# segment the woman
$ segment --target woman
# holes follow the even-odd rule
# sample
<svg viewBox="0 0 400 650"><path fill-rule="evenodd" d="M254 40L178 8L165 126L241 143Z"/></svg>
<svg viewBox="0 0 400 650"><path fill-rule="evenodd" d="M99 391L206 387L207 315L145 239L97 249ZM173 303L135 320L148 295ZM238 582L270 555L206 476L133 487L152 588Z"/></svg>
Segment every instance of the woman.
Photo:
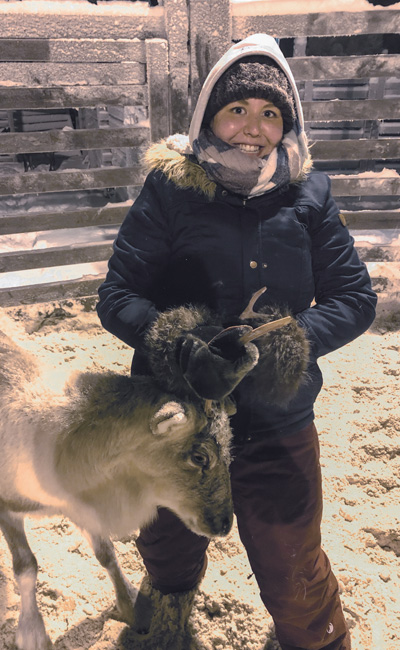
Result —
<svg viewBox="0 0 400 650"><path fill-rule="evenodd" d="M254 292L266 286L255 307L288 309L308 339L310 351L307 379L288 403L264 399L259 394L251 400L236 388L237 413L232 420L235 446L231 472L232 490L239 531L260 589L261 598L272 617L282 650L350 650L350 641L339 600L337 583L320 543L322 496L318 440L312 407L323 383L316 360L361 335L374 320L376 299L366 268L360 261L331 193L327 175L312 171L300 101L291 71L274 39L258 33L233 46L214 67L205 82L194 112L188 139L178 136L153 146L146 157L150 171L143 188L120 229L106 279L99 291L98 313L105 328L136 349L132 372L146 372L145 337L160 312L177 305L203 304L232 319L240 315ZM160 510L160 518L142 532L137 542L154 588L164 594L184 592L195 588L205 571L207 539L192 534L168 511Z"/></svg>

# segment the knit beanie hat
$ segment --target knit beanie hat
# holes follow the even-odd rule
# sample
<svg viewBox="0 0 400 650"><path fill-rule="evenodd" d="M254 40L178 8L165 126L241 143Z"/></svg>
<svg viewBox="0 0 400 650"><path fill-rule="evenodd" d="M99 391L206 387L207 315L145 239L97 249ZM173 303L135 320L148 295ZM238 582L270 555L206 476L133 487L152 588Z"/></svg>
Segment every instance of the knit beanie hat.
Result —
<svg viewBox="0 0 400 650"><path fill-rule="evenodd" d="M252 55L254 56L245 57L231 65L221 76L214 85L204 114L203 125L208 126L216 113L227 104L241 99L256 98L268 99L280 109L283 120L283 132L287 133L292 129L296 116L291 86L289 81L285 74L272 58L264 56Z"/></svg>

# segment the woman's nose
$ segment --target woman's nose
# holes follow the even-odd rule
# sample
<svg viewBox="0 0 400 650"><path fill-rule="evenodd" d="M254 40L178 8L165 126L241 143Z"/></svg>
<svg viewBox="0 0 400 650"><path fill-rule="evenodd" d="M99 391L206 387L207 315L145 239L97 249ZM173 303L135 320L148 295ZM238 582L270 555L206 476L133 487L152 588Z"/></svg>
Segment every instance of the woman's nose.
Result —
<svg viewBox="0 0 400 650"><path fill-rule="evenodd" d="M259 135L260 133L260 120L257 118L248 117L245 124L244 129L243 128L244 133L250 135L254 137Z"/></svg>

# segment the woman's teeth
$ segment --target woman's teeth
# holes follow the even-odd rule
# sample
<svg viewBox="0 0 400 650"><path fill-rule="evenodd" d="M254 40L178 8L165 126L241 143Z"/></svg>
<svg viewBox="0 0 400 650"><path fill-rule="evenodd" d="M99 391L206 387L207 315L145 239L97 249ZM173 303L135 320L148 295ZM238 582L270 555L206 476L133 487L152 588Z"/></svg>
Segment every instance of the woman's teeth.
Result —
<svg viewBox="0 0 400 650"><path fill-rule="evenodd" d="M256 145L239 144L239 149L244 152L247 153L258 153L260 149L260 146Z"/></svg>

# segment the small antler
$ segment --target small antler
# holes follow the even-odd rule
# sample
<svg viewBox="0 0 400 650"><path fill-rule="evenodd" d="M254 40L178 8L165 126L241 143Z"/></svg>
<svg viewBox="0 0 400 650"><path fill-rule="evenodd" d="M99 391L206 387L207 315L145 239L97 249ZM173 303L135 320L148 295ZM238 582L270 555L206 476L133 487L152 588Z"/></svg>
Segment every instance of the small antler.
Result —
<svg viewBox="0 0 400 650"><path fill-rule="evenodd" d="M239 340L243 344L256 339L264 335L269 332L282 327L292 322L292 316L288 316L280 319L263 324L257 328L254 329L250 332L244 334Z"/></svg>
<svg viewBox="0 0 400 650"><path fill-rule="evenodd" d="M262 325L243 334L238 340L243 345L260 337L272 331L280 328L291 323L293 319L290 315L282 318L262 324ZM258 318L261 316L254 311L254 305L260 297L266 290L265 286L253 294L247 306L240 315L239 318L243 320L254 318ZM233 330L242 328L242 325L237 325L229 327L222 331L216 336L208 342L209 346L224 333ZM213 401L209 399L205 399L204 409L207 417L211 417Z"/></svg>
<svg viewBox="0 0 400 650"><path fill-rule="evenodd" d="M245 343L256 339L271 331L278 329L290 323L292 319L291 315L277 320L269 322L262 325L252 331L245 334L240 338L240 342ZM260 314L254 311L254 306L262 294L266 291L266 287L263 287L253 294L248 304L244 310L240 315L239 318L243 320L251 318L259 318Z"/></svg>
<svg viewBox="0 0 400 650"><path fill-rule="evenodd" d="M262 294L266 291L266 287L264 287L259 290L253 294L247 306L244 311L240 314L239 318L243 320L249 318L254 318L259 316L253 309L255 304Z"/></svg>

